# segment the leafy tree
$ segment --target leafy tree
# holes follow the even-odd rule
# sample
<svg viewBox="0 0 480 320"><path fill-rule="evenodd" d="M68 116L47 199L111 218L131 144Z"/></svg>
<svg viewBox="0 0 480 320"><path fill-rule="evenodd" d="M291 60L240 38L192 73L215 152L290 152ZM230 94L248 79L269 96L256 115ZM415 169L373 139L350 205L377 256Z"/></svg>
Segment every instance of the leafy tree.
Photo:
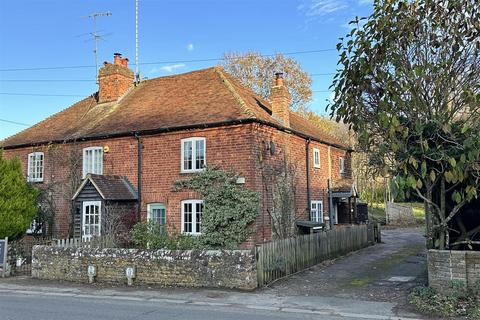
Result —
<svg viewBox="0 0 480 320"><path fill-rule="evenodd" d="M14 238L24 233L28 228L37 213L36 200L38 192L27 183L22 173L21 164L17 158L7 159L3 158L3 152L0 148L0 238L8 237Z"/></svg>
<svg viewBox="0 0 480 320"><path fill-rule="evenodd" d="M388 1L376 1L372 15L350 22L355 28L336 46L340 52L339 70L334 78L335 98L331 104L332 116L347 123L357 132L361 149L369 153L370 163L395 176L393 187L400 196L414 192L425 201L427 218L427 247L449 248L451 222L465 204L477 197L480 181L480 7L478 0L392 0Z"/></svg>
<svg viewBox="0 0 480 320"><path fill-rule="evenodd" d="M298 62L292 58L288 58L281 54L277 54L273 56L263 56L255 52L249 52L244 54L236 53L225 53L222 65L223 68L243 85L249 88L262 97L268 99L273 81L275 72L284 72L285 80L288 85L289 91L292 98L291 109L305 113L307 109L307 104L311 101L312 97L311 85L312 81L308 73L303 70Z"/></svg>
<svg viewBox="0 0 480 320"><path fill-rule="evenodd" d="M258 194L237 184L238 175L232 171L224 171L219 169L207 167L204 171L196 174L186 180L177 181L173 187L174 192L184 189L194 190L202 194L204 202L204 209L201 220L202 226L202 234L200 238L201 243L204 247L215 248L235 248L244 241L251 233L251 224L254 222L258 212L259 204Z"/></svg>

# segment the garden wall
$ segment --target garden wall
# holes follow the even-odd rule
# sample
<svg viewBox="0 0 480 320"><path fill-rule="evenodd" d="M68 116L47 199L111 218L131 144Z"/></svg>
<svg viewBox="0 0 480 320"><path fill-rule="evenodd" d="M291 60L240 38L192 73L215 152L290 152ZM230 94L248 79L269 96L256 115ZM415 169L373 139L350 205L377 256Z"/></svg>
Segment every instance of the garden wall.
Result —
<svg viewBox="0 0 480 320"><path fill-rule="evenodd" d="M102 249L90 248L66 248L55 246L35 246L33 250L32 267L32 278L73 281L87 283L88 279L87 270L89 265L96 265L97 271L96 282L127 283L125 273L127 267L136 267L136 277L133 283L146 284L156 284L164 286L201 287L233 288L251 290L257 287L257 278L255 254L249 250L187 250L183 251L159 250L123 249L113 248Z"/></svg>
<svg viewBox="0 0 480 320"><path fill-rule="evenodd" d="M437 250L428 250L428 274L429 286L430 286L436 289L443 290L450 287L452 280L457 281L461 281L468 287L473 287L476 281L480 281L480 252L476 251L459 251Z"/></svg>

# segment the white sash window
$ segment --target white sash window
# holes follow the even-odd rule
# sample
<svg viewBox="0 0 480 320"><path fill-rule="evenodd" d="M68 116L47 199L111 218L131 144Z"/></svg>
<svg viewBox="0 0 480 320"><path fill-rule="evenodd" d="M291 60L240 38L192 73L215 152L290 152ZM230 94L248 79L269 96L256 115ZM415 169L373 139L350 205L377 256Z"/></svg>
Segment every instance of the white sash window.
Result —
<svg viewBox="0 0 480 320"><path fill-rule="evenodd" d="M94 174L103 174L103 147L90 147L83 149L83 178L85 178L87 174L91 173Z"/></svg>

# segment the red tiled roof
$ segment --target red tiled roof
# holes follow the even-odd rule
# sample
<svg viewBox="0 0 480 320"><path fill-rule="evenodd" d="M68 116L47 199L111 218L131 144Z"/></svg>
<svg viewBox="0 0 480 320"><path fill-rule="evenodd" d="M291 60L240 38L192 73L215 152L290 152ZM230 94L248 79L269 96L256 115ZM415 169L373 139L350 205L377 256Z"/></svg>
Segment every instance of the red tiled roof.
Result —
<svg viewBox="0 0 480 320"><path fill-rule="evenodd" d="M93 95L25 130L0 142L5 148L24 145L104 137L145 131L177 128L247 120L258 121L280 127L282 126L271 114L271 106L268 102L240 84L219 67L215 67L187 73L145 80L128 92L117 102L98 104L95 96ZM295 132L339 147L348 148L348 146L332 137L298 114L291 112L289 129Z"/></svg>

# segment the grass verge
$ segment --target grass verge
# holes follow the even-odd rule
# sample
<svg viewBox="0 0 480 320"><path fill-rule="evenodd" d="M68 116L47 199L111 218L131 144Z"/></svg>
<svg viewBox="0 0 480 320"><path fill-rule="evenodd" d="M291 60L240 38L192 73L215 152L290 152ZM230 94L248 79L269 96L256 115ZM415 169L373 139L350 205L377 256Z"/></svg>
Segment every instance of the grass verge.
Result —
<svg viewBox="0 0 480 320"><path fill-rule="evenodd" d="M432 316L451 317L463 316L469 319L476 320L480 320L480 279L471 289L467 289L462 281L452 281L449 287L442 292L429 287L418 287L413 290L409 296L408 301L420 312L426 315Z"/></svg>

